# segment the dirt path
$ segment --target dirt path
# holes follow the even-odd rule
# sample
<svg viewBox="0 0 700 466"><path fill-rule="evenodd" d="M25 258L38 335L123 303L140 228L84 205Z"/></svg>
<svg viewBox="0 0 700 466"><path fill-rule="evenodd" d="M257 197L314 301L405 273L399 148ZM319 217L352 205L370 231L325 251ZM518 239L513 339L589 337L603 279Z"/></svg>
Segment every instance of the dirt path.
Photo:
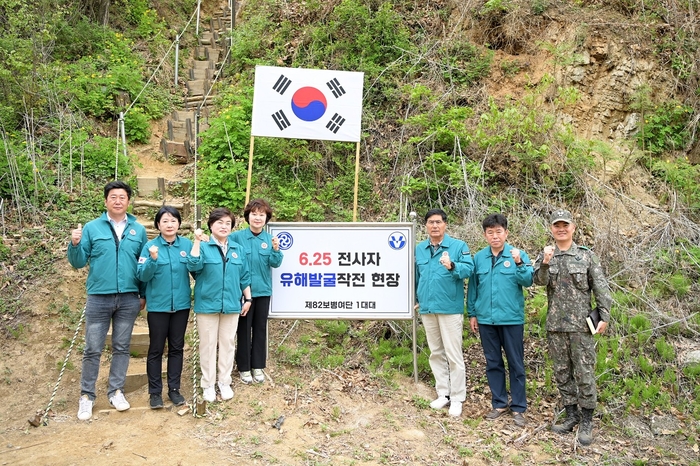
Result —
<svg viewBox="0 0 700 466"><path fill-rule="evenodd" d="M561 464L569 461L578 464L631 464L634 459L648 458L654 464L688 464L694 452L671 437L651 439L626 436L623 428L602 427L597 418L594 445L584 449L576 444L573 435L558 436L547 429L558 400L535 394L530 398L529 425L522 429L515 427L508 416L492 423L481 418L491 406L479 354L468 355L468 396L461 419L448 417L446 410L434 411L426 406L434 395L433 387L399 375L373 375L365 369L366 360L331 369L279 364L276 351L283 339L286 346L314 345L315 325L308 321L271 321L269 381L262 385L247 386L234 379L234 400L209 404L206 418L194 418L189 412L181 416L171 407L155 411L148 409L147 387L126 394L133 408L120 414L109 407L106 398L108 361L103 357L93 420L84 423L76 418L79 389L82 333L57 392L48 427L31 427L27 421L47 406L75 328L62 305L75 311L83 306L85 270L73 270L66 264L57 264L58 273L27 295L31 306L31 318L19 339L6 342L0 356L0 370L3 376L0 386L0 464L38 465L209 464L358 465L400 464L411 465ZM188 338L182 392L192 400L191 338ZM655 448L682 453L676 456L656 457ZM272 426L283 415L284 419L279 430Z"/></svg>
<svg viewBox="0 0 700 466"><path fill-rule="evenodd" d="M172 164L165 160L160 147L160 142L162 139L167 122L167 118L153 123L151 127L151 136L149 144L130 148L133 153L137 154L138 160L135 167L135 173L137 177L154 178L162 177L170 181L182 180L184 177L182 173L184 165L178 165Z"/></svg>

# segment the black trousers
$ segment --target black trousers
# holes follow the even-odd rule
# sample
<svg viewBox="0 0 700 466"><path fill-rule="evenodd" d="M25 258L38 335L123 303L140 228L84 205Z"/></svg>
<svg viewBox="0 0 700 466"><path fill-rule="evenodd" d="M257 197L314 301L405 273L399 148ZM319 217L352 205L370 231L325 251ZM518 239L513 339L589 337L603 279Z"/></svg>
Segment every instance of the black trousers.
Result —
<svg viewBox="0 0 700 466"><path fill-rule="evenodd" d="M190 309L173 312L148 312L147 317L149 328L149 347L147 359L147 372L149 387L149 394L161 394L163 386L162 379L162 360L166 339L168 344L167 379L169 390L180 389L181 376L183 365L183 352L186 332Z"/></svg>
<svg viewBox="0 0 700 466"><path fill-rule="evenodd" d="M267 341L267 323L269 311L270 299L269 295L264 297L254 297L252 301L251 306L246 316L240 316L238 324L237 333L236 366L240 372L250 371L252 369L264 369L266 365Z"/></svg>

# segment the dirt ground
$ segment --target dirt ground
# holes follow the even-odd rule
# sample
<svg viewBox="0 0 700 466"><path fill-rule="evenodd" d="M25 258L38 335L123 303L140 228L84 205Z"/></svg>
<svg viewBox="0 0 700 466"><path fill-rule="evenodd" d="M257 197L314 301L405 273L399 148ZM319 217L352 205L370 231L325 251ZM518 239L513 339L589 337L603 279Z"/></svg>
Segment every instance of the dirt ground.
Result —
<svg viewBox="0 0 700 466"><path fill-rule="evenodd" d="M133 408L121 414L110 408L106 399L107 357L103 358L93 419L87 422L77 420L82 336L81 330L67 369L60 382L46 426L32 427L28 421L48 405L76 325L68 324L57 309L65 303L75 312L83 307L85 272L72 270L66 263L57 264L58 273L37 289L30 291L31 318L18 340L4 341L0 361L3 379L0 385L0 464L41 465L205 464L362 465L388 464L457 465L516 464L631 464L635 460L647 459L645 464L689 464L694 453L681 445L677 447L684 452L671 461L657 452L673 448L674 437L650 439L625 435L624 426L604 425L596 419L596 442L586 449L575 444L574 435L560 436L547 430L556 409L556 399L531 397L527 428L515 428L509 417L491 422L481 418L490 407L481 354L467 355L469 395L461 418L448 417L446 410L433 411L424 404L435 396L433 387L396 375L388 381L361 368L318 369L290 367L277 363L273 354L282 341L289 346L313 329L313 321L271 321L268 381L261 385L245 385L234 378L234 400L209 404L205 416L196 419L189 410L183 415L167 403L165 410L149 410L146 386L126 394ZM188 344L182 393L192 400L192 351ZM528 371L537 371L536 363L530 361Z"/></svg>

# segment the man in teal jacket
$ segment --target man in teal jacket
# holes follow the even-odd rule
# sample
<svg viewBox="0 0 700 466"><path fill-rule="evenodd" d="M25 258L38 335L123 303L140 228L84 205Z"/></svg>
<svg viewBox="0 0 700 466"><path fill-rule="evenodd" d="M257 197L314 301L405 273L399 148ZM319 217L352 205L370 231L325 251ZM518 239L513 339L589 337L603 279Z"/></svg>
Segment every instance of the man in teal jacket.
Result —
<svg viewBox="0 0 700 466"><path fill-rule="evenodd" d="M431 354L429 360L435 381L438 398L429 403L432 409L441 409L450 404L449 415L457 417L462 414L462 404L466 398L466 381L465 366L462 348L462 333L464 317L464 280L472 273L473 263L467 244L446 234L447 216L445 212L439 209L431 209L425 215L426 228L429 238L418 244L415 251L415 280L417 304L426 333L426 337Z"/></svg>
<svg viewBox="0 0 700 466"><path fill-rule="evenodd" d="M513 247L506 242L508 234L506 217L501 214L490 214L482 223L485 238L489 245L474 255L474 269L468 283L467 306L472 332L479 332L486 361L486 374L492 397L492 410L486 415L486 419L495 419L512 409L514 422L519 428L526 425L524 414L526 410L526 384L524 360L524 302L523 287L531 286L533 279L533 270L527 254ZM511 402L509 406L505 380L505 367L502 356L502 350L506 353L510 380Z"/></svg>
<svg viewBox="0 0 700 466"><path fill-rule="evenodd" d="M135 217L127 213L132 191L129 185L120 181L114 181L107 184L104 189L106 212L100 217L72 231L67 253L69 262L76 269L90 264L86 285L87 289L85 344L82 364L81 383L81 393L78 415L79 420L90 420L96 393L96 386L101 356L111 322L112 328L112 355L107 395L110 403L120 412L131 408L122 393L130 358L130 343L134 322L140 310L144 308L145 301L137 274L137 265L140 252L147 240L145 228L137 222Z"/></svg>

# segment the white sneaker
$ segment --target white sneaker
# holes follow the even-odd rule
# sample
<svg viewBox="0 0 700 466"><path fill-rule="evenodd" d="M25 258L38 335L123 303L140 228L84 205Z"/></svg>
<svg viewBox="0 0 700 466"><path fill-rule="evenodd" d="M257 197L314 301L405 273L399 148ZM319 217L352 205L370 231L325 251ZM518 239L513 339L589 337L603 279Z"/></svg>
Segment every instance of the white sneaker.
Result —
<svg viewBox="0 0 700 466"><path fill-rule="evenodd" d="M79 402L78 419L85 421L91 419L92 415L93 405L93 401L89 399L88 395L81 395Z"/></svg>
<svg viewBox="0 0 700 466"><path fill-rule="evenodd" d="M430 407L437 410L441 409L448 405L450 402L449 398L446 397L441 395L430 403Z"/></svg>
<svg viewBox="0 0 700 466"><path fill-rule="evenodd" d="M215 402L216 400L216 393L214 385L209 387L203 389L203 397L205 401L210 402Z"/></svg>
<svg viewBox="0 0 700 466"><path fill-rule="evenodd" d="M460 417L462 413L462 402L451 401L450 405L450 409L449 407L448 414L451 416L456 417Z"/></svg>
<svg viewBox="0 0 700 466"><path fill-rule="evenodd" d="M118 411L125 411L129 409L130 405L124 396L121 390L117 390L109 399L110 404Z"/></svg>
<svg viewBox="0 0 700 466"><path fill-rule="evenodd" d="M257 383L262 383L265 381L265 377L264 373L262 369L253 369L252 372L253 376L253 380Z"/></svg>
<svg viewBox="0 0 700 466"><path fill-rule="evenodd" d="M245 384L251 384L253 381L253 379L250 371L243 371L239 373L241 381Z"/></svg>
<svg viewBox="0 0 700 466"><path fill-rule="evenodd" d="M222 400L226 401L232 399L234 395L233 391L230 385L224 384L223 385L220 381L218 384L221 395Z"/></svg>

